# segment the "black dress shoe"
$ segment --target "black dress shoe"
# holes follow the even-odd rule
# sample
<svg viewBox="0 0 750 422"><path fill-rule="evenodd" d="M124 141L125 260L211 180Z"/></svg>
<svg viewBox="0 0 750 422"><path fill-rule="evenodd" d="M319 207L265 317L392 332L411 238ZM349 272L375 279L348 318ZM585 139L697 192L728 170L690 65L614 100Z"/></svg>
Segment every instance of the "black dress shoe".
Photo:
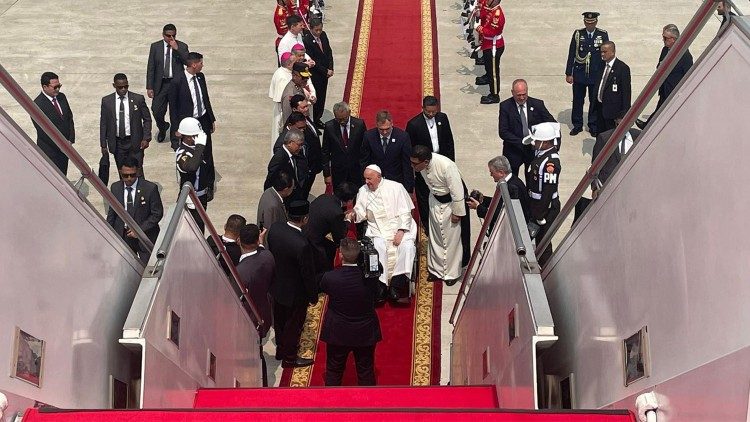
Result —
<svg viewBox="0 0 750 422"><path fill-rule="evenodd" d="M298 358L291 360L286 359L282 361L282 367L287 368L304 367L312 365L315 361L312 359L302 358Z"/></svg>
<svg viewBox="0 0 750 422"><path fill-rule="evenodd" d="M484 76L477 77L475 80L475 84L478 85L488 85L490 82L490 77L487 75L482 75Z"/></svg>
<svg viewBox="0 0 750 422"><path fill-rule="evenodd" d="M162 143L165 141L166 135L166 131L159 131L157 137L157 141L158 143Z"/></svg>
<svg viewBox="0 0 750 422"><path fill-rule="evenodd" d="M571 130L569 134L570 136L574 136L582 132L583 131L581 127L576 127Z"/></svg>
<svg viewBox="0 0 750 422"><path fill-rule="evenodd" d="M455 279L449 280L445 280L445 284L448 286L452 286L456 284L460 279L461 278L457 278Z"/></svg>
<svg viewBox="0 0 750 422"><path fill-rule="evenodd" d="M646 126L648 122L643 120L639 118L639 119L636 120L635 123L638 128L642 130L645 129Z"/></svg>
<svg viewBox="0 0 750 422"><path fill-rule="evenodd" d="M483 104L492 104L499 103L500 99L498 95L488 94L490 95L482 96L480 99L480 103Z"/></svg>

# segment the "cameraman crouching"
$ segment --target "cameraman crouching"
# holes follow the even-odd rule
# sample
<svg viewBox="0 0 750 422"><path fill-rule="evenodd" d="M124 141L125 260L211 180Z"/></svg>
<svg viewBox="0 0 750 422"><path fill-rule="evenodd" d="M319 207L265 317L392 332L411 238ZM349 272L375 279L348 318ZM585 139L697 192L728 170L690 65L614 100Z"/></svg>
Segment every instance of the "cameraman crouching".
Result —
<svg viewBox="0 0 750 422"><path fill-rule="evenodd" d="M359 386L375 385L374 359L376 343L382 339L379 321L375 309L375 301L377 293L378 278L366 278L357 264L361 249L359 244L356 240L345 238L340 243L343 266L325 273L320 284L321 290L328 295L328 307L325 315L320 339L327 343L325 381L325 386L337 386L341 384L346 363L349 353L353 351Z"/></svg>

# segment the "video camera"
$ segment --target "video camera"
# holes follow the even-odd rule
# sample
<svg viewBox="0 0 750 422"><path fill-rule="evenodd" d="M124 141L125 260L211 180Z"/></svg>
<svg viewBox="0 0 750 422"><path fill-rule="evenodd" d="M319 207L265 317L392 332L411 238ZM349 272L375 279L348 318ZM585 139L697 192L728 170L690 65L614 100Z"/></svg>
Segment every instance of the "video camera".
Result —
<svg viewBox="0 0 750 422"><path fill-rule="evenodd" d="M365 236L359 240L361 251L358 264L364 274L365 278L379 278L382 274L383 270L379 262L379 255L371 238Z"/></svg>

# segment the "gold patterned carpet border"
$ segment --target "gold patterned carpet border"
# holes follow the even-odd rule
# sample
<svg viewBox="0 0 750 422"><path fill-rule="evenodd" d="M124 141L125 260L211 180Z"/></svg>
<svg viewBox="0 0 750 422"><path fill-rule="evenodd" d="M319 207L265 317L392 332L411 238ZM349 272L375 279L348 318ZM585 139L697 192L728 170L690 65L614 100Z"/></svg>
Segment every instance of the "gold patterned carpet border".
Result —
<svg viewBox="0 0 750 422"><path fill-rule="evenodd" d="M414 328L412 352L411 386L427 386L431 384L432 366L432 347L434 300L435 284L426 280L428 276L427 261L427 252L428 242L423 228L420 224L417 250L418 248L418 278L416 284L416 301L414 317Z"/></svg>

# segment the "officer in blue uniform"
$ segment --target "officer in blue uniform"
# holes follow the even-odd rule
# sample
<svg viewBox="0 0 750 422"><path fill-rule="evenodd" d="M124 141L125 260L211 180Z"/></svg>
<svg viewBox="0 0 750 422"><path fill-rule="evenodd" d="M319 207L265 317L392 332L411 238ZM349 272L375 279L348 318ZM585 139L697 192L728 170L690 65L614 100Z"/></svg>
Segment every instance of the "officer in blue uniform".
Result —
<svg viewBox="0 0 750 422"><path fill-rule="evenodd" d="M598 20L599 12L583 12L583 17L585 27L577 30L573 33L569 49L566 68L566 82L573 85L573 101L571 118L573 127L569 135L574 136L583 131L583 106L587 88L589 101L588 120L589 131L594 137L598 132L596 114L593 108L597 93L597 85L601 79L604 66L600 53L600 48L603 43L609 40L607 31L596 27Z"/></svg>

